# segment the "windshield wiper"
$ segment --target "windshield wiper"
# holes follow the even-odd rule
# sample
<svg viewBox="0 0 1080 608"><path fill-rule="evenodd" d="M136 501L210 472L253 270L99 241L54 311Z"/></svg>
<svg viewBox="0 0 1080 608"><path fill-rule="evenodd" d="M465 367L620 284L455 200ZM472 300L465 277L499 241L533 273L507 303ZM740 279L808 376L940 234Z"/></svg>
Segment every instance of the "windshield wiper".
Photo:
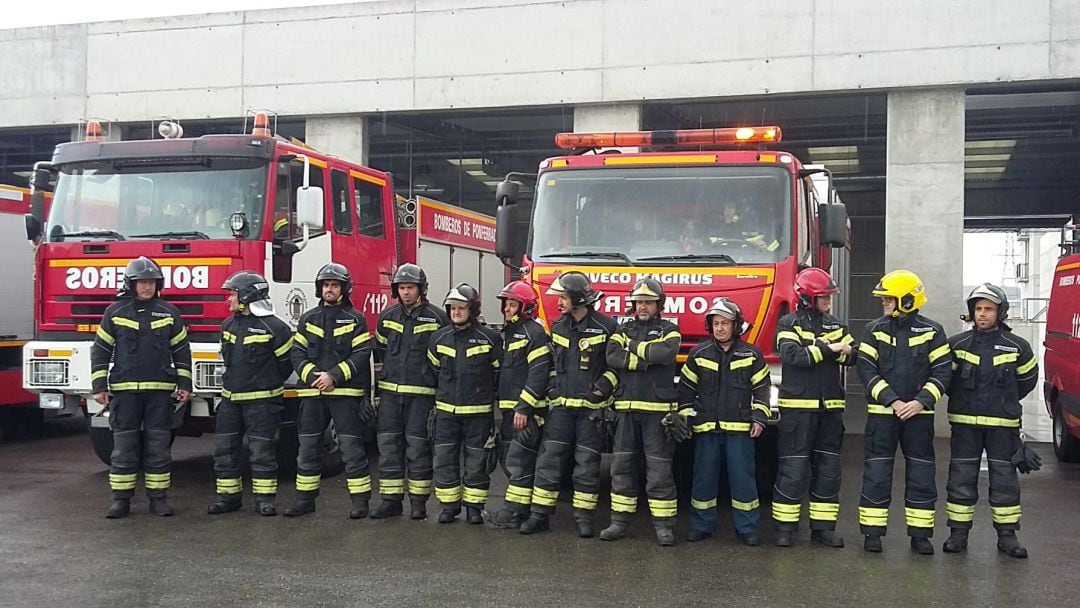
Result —
<svg viewBox="0 0 1080 608"><path fill-rule="evenodd" d="M658 256L654 256L638 258L638 261L679 261L690 260L713 261L722 261L731 264L737 264L737 261L729 255L721 253L709 254L696 254L691 253L685 254Z"/></svg>
<svg viewBox="0 0 1080 608"><path fill-rule="evenodd" d="M86 237L109 238L121 241L126 240L124 236L116 231L108 230L102 230L98 231L85 231L70 233L61 233L53 237L62 240L68 237Z"/></svg>
<svg viewBox="0 0 1080 608"><path fill-rule="evenodd" d="M584 258L588 257L599 258L607 258L620 259L626 262L627 265L634 266L633 262L626 254L619 252L563 252L555 253L543 254L537 257L544 258L558 257L579 258Z"/></svg>
<svg viewBox="0 0 1080 608"><path fill-rule="evenodd" d="M174 232L153 233L130 235L133 238L150 238L173 239L209 239L210 237L206 234L199 231L172 231Z"/></svg>

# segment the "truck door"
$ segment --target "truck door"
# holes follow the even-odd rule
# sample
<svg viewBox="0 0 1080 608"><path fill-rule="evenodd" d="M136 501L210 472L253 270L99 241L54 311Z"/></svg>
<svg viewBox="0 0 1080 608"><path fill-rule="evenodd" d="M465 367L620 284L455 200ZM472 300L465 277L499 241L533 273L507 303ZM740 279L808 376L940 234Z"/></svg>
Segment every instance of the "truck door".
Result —
<svg viewBox="0 0 1080 608"><path fill-rule="evenodd" d="M334 234L333 253L335 261L345 264L352 274L354 280L353 305L367 316L369 328L373 327L379 314L389 303L389 280L396 261L396 249L389 223L393 218L386 206L388 184L385 179L354 170L348 171L336 168L331 170L331 193L333 204L332 222Z"/></svg>

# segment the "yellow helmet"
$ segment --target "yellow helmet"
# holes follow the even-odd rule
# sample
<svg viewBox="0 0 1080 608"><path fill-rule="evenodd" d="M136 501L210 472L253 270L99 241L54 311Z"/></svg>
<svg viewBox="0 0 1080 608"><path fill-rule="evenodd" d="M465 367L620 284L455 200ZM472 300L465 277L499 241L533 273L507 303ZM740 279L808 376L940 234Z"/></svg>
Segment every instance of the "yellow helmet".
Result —
<svg viewBox="0 0 1080 608"><path fill-rule="evenodd" d="M923 307L927 301L924 285L920 278L913 272L906 270L896 270L885 274L872 291L874 296L896 298L898 311L905 313L910 313Z"/></svg>

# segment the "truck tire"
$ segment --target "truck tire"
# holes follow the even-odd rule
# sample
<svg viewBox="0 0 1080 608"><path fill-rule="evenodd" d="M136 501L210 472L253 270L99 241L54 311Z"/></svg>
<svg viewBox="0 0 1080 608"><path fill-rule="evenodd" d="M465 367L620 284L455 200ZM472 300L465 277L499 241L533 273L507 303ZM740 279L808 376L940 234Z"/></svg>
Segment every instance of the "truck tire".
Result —
<svg viewBox="0 0 1080 608"><path fill-rule="evenodd" d="M1052 427L1052 438L1055 455L1059 461L1070 463L1080 462L1080 440L1071 434L1065 422L1060 403L1055 401L1053 406Z"/></svg>

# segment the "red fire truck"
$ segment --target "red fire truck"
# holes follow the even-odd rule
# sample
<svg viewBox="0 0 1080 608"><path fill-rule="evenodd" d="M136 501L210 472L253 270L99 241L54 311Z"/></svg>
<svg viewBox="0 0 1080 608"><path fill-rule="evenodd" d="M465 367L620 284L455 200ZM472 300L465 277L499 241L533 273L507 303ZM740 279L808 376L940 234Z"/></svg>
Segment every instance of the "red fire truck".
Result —
<svg viewBox="0 0 1080 608"><path fill-rule="evenodd" d="M316 270L331 260L346 264L354 278L353 305L366 314L370 327L390 301L389 278L396 265L409 260L428 264L433 298L441 297L455 280L471 281L493 297L506 274L494 253L494 219L430 201L395 201L390 174L331 156L272 135L266 115L258 115L251 134L182 138L182 130L168 124L158 131L175 137L132 141L100 141L100 126L89 123L86 140L58 145L50 163L38 163L34 180L56 179L54 198L48 216L37 206L27 220L27 237L43 239L37 251L34 296L35 339L23 349L24 388L38 394L40 407L74 414L84 408L91 421L91 439L97 455L107 463L112 449L106 409L90 399L90 348L100 319L122 284L125 264L143 254L160 263L165 275L163 296L181 310L192 343L194 394L188 405L176 404L173 427L181 436L213 431L214 402L219 394L222 369L219 353L220 323L230 314L221 285L228 276L242 269L262 272L271 282L270 293L278 315L294 325L303 311L317 304L313 283ZM281 463L295 464L295 392L287 392ZM336 442L330 427L326 442L328 457L333 459Z"/></svg>
<svg viewBox="0 0 1080 608"><path fill-rule="evenodd" d="M1070 226L1070 240L1062 240L1063 255L1056 266L1047 313L1044 360L1044 399L1049 413L1052 418L1052 441L1056 457L1063 462L1080 462L1080 240L1075 228Z"/></svg>
<svg viewBox="0 0 1080 608"><path fill-rule="evenodd" d="M616 318L627 313L629 289L637 279L648 276L663 282L667 297L664 316L678 324L683 336L680 363L691 348L706 337L703 315L715 297L726 296L738 303L753 327L744 338L761 348L771 366L773 383L780 383L779 359L774 350L776 321L795 307L794 276L803 267L831 268L835 257L833 249L847 246L849 233L846 210L836 197L827 169L805 167L793 154L772 149L781 139L781 129L768 127L649 132L559 134L556 144L577 154L546 159L540 165L527 241L518 231L516 207L520 185L509 176L498 188L497 253L511 260L522 256L522 275L543 294L558 274L575 269L585 273L604 295L597 309ZM557 315L554 298L544 297L541 311L548 320ZM603 150L612 147L635 147L643 151ZM826 182L823 188L813 182L822 175ZM516 244L526 242L524 252Z"/></svg>

